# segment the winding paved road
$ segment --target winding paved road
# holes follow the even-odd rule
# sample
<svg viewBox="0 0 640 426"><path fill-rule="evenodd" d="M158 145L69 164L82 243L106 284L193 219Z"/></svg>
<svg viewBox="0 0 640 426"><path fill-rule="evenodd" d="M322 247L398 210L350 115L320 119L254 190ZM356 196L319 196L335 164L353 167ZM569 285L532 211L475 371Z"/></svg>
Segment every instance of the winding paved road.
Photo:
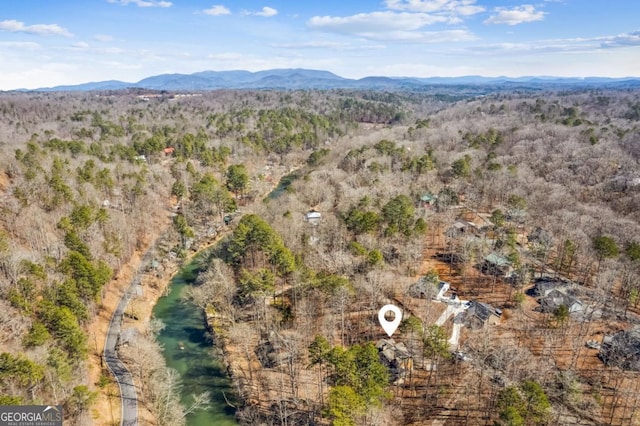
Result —
<svg viewBox="0 0 640 426"><path fill-rule="evenodd" d="M138 426L137 394L131 373L118 357L116 349L121 330L124 312L131 297L140 281L140 274L138 273L131 283L129 287L123 295L111 319L105 342L104 353L104 358L109 369L114 376L119 386L121 399L121 426Z"/></svg>
<svg viewBox="0 0 640 426"><path fill-rule="evenodd" d="M151 262L156 244L154 244L145 254L134 278L120 300L117 307L112 316L107 333L103 354L106 364L118 383L121 400L121 426L138 426L138 402L136 388L131 374L124 363L119 359L117 351L117 346L121 331L124 313L127 306L141 281L142 272ZM166 232L156 240L156 243L166 237ZM297 167L288 172L291 173L299 168ZM222 235L218 235L215 240L217 240Z"/></svg>
<svg viewBox="0 0 640 426"><path fill-rule="evenodd" d="M142 271L150 264L153 257L155 244L144 255L137 272L126 291L122 296L112 316L107 333L104 349L104 358L107 365L117 381L120 390L121 404L121 426L138 426L138 402L136 388L131 374L123 362L118 358L117 347L122 327L123 316L126 308L141 281ZM159 241L164 236L162 236L155 241Z"/></svg>
<svg viewBox="0 0 640 426"><path fill-rule="evenodd" d="M136 388L131 374L124 363L118 358L117 347L122 329L122 325L124 313L127 306L132 297L136 294L137 287L140 285L143 272L151 263L155 253L156 246L167 237L168 229L157 238L154 244L147 250L142 259L135 275L132 279L130 285L122 296L112 316L107 332L103 354L106 364L118 383L121 401L121 426L138 426L138 402Z"/></svg>

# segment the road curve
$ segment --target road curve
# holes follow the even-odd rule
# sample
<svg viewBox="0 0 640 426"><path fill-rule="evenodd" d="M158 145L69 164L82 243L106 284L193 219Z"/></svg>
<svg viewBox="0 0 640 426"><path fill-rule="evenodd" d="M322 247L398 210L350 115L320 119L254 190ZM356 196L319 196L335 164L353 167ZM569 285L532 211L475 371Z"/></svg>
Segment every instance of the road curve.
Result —
<svg viewBox="0 0 640 426"><path fill-rule="evenodd" d="M104 360L119 386L121 401L121 426L138 426L138 403L137 394L132 375L125 365L119 358L116 350L121 332L124 313L127 306L133 295L136 294L137 287L141 281L142 270L150 265L154 252L155 244L145 253L137 272L126 291L122 296L111 318L105 341L103 353ZM166 237L166 232L156 240L156 243ZM298 166L288 172L291 173L298 169ZM218 240L220 235L215 238Z"/></svg>
<svg viewBox="0 0 640 426"><path fill-rule="evenodd" d="M121 330L124 312L140 281L140 274L138 273L132 281L128 288L122 296L112 316L107 333L103 354L106 364L118 383L121 400L121 426L138 426L138 411L137 394L131 373L119 358L116 350Z"/></svg>

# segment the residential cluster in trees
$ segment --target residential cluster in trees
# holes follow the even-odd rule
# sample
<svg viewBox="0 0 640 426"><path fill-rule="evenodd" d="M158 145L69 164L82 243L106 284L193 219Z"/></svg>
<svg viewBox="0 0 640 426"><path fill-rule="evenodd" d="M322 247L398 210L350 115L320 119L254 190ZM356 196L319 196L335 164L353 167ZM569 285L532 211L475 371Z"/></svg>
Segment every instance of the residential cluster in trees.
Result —
<svg viewBox="0 0 640 426"><path fill-rule="evenodd" d="M88 380L87 367L99 352L87 331L124 265L166 231L171 242L160 254L169 258L185 258L195 242L228 230L228 236L213 251L188 295L205 312L224 347L240 403L238 417L244 424L407 424L436 419L455 424L636 424L640 387L632 350L640 313L640 192L637 90L582 90L533 92L501 90L485 95L336 91L219 91L192 98L143 100L128 91L99 94L3 94L0 98L0 403L64 403L72 424L90 424L89 408L102 388ZM184 412L176 404L177 376L163 367L152 331L121 352L137 369L134 374L159 422L176 425ZM388 302L402 307L404 321L390 343L377 323L377 311ZM315 221L303 220L309 212L320 213ZM443 280L452 288L444 296Z"/></svg>

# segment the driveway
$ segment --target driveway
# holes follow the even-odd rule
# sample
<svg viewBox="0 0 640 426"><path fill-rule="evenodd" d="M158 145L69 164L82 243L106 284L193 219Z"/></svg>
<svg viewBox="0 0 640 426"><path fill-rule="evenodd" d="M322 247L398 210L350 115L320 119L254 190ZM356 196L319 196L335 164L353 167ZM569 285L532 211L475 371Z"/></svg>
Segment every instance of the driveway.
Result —
<svg viewBox="0 0 640 426"><path fill-rule="evenodd" d="M447 308L436 321L435 324L439 326L443 326L447 319L451 316L456 317L466 310L468 307L468 301L464 300L460 300L455 303L447 302ZM456 349L458 345L460 334L460 330L463 325L460 323L454 322L453 326L452 335L448 341L449 345L453 348Z"/></svg>

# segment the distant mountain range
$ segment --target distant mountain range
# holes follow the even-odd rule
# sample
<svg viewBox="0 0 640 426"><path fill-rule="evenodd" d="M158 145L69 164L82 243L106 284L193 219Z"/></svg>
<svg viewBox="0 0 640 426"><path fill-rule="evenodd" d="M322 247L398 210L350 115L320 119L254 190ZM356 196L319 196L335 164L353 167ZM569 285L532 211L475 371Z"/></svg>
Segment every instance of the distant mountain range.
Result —
<svg viewBox="0 0 640 426"><path fill-rule="evenodd" d="M196 91L224 89L346 89L401 90L418 90L436 86L488 86L510 88L537 88L553 86L575 86L640 87L640 78L635 77L623 78L612 78L590 77L586 78L528 77L511 78L507 77L487 77L477 76L420 78L412 77L367 77L359 79L344 78L327 71L303 69L274 69L256 72L242 71L204 71L191 74L165 74L149 77L134 83L114 80L37 89L35 91L107 91L133 88L155 90L178 91Z"/></svg>

